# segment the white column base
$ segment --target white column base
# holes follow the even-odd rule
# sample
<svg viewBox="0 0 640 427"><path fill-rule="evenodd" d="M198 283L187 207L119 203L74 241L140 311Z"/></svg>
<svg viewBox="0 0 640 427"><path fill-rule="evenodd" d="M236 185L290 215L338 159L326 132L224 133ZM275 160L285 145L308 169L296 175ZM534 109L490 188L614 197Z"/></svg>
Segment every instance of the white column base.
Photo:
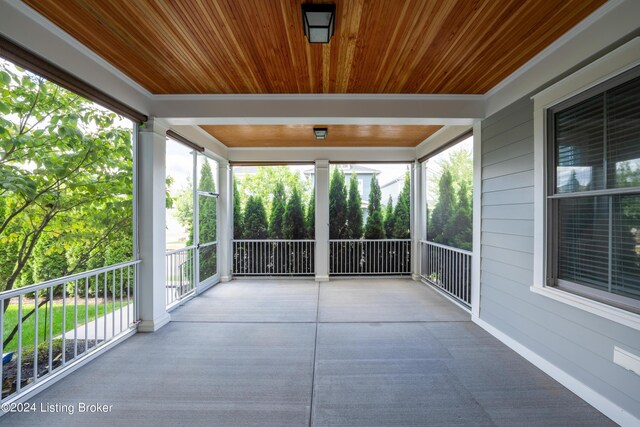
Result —
<svg viewBox="0 0 640 427"><path fill-rule="evenodd" d="M227 282L231 281L232 277L230 276L221 276L221 277L220 281L223 282Z"/></svg>
<svg viewBox="0 0 640 427"><path fill-rule="evenodd" d="M318 282L328 282L329 280L329 276L323 275L316 275L315 277L315 281Z"/></svg>
<svg viewBox="0 0 640 427"><path fill-rule="evenodd" d="M158 330L167 324L171 321L171 317L169 313L163 313L162 317L152 320L142 320L138 325L138 332L154 332Z"/></svg>
<svg viewBox="0 0 640 427"><path fill-rule="evenodd" d="M421 276L418 274L412 274L412 279L415 281L419 281L421 280Z"/></svg>

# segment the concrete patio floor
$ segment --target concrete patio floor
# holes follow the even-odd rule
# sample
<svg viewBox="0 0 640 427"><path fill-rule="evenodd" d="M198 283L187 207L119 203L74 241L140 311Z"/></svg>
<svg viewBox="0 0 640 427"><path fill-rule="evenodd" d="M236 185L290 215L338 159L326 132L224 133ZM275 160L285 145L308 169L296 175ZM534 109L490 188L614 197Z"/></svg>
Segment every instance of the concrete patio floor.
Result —
<svg viewBox="0 0 640 427"><path fill-rule="evenodd" d="M172 312L172 322L154 334L137 334L33 398L38 412L6 415L0 419L1 425L22 426L148 425L153 426L446 426L451 425L500 426L602 426L614 423L470 321L470 316L430 287L407 279L342 280L319 284L310 280L241 280L220 284ZM108 413L77 413L79 402L113 405ZM42 403L74 406L75 414L40 412Z"/></svg>

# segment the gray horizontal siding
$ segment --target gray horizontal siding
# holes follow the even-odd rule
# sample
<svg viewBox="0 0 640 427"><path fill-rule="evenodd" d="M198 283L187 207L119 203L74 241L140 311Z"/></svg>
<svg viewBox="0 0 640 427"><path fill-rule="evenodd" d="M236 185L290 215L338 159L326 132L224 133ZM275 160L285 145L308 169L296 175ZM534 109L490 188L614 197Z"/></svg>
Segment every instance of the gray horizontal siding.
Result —
<svg viewBox="0 0 640 427"><path fill-rule="evenodd" d="M501 191L507 189L524 188L531 187L531 184L534 178L534 170L528 170L521 172L514 172L507 175L497 176L493 178L483 180L483 189L488 192L497 191Z"/></svg>
<svg viewBox="0 0 640 427"><path fill-rule="evenodd" d="M640 417L640 377L612 363L614 344L640 354L640 332L532 292L530 288L533 284L533 246L534 236L533 205L534 189L533 126L533 103L527 98L517 102L484 121L482 125L482 167L481 300L480 315L482 319L634 415Z"/></svg>
<svg viewBox="0 0 640 427"><path fill-rule="evenodd" d="M482 231L508 234L531 237L533 234L534 222L530 220L506 220L484 219L482 221Z"/></svg>
<svg viewBox="0 0 640 427"><path fill-rule="evenodd" d="M501 205L495 206L491 205L482 207L482 218L487 219L511 219L532 220L534 219L534 215L533 211L534 207L530 202L525 204Z"/></svg>
<svg viewBox="0 0 640 427"><path fill-rule="evenodd" d="M531 141L525 139L505 146L498 150L485 154L483 160L483 169L485 169L493 164L507 161L531 154L533 154Z"/></svg>
<svg viewBox="0 0 640 427"><path fill-rule="evenodd" d="M482 206L494 206L520 204L532 204L534 191L532 185L531 187L507 190L488 192L483 191L482 200Z"/></svg>
<svg viewBox="0 0 640 427"><path fill-rule="evenodd" d="M530 153L517 157L483 167L482 174L483 180L499 177L524 171L533 171L534 154ZM527 184L531 185L532 181Z"/></svg>
<svg viewBox="0 0 640 427"><path fill-rule="evenodd" d="M493 247L500 248L521 252L525 252L529 254L533 254L533 238L529 236L518 236L500 233L482 232L482 241L484 245Z"/></svg>

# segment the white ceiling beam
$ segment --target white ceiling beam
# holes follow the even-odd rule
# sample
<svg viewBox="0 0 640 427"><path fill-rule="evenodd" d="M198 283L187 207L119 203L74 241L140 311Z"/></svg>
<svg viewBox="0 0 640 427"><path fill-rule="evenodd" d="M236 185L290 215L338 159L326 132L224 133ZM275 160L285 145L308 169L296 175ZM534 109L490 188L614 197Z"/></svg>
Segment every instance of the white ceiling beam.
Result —
<svg viewBox="0 0 640 427"><path fill-rule="evenodd" d="M152 115L162 117L170 117L170 122L177 125L266 124L358 124L433 125L437 124L458 125L471 125L473 121L484 117L484 98L480 95L320 95L249 95L153 96Z"/></svg>
<svg viewBox="0 0 640 427"><path fill-rule="evenodd" d="M415 160L415 147L322 147L320 142L318 147L279 147L249 148L229 148L228 153L228 160L234 161L292 162L304 162L322 159L334 162L346 162L355 161L364 163L371 162L409 162Z"/></svg>

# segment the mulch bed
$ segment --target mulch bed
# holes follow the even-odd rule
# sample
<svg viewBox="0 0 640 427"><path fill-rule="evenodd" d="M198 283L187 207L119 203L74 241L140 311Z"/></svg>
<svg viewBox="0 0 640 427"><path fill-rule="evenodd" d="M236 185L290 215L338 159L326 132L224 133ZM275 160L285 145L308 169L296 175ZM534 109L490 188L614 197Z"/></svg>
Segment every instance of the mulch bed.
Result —
<svg viewBox="0 0 640 427"><path fill-rule="evenodd" d="M12 360L3 366L2 387L2 397L5 398L16 391L17 377L17 354L14 354ZM33 351L23 351L21 365L21 387L25 387L34 381ZM43 343L39 346L38 359L38 379L49 373L49 364L48 343ZM56 339L52 351L52 366L53 370L62 365L62 339ZM74 357L74 340L66 340L65 353L66 363L69 363ZM77 341L78 348L77 353L78 358L85 352L85 340L79 338ZM102 341L100 340L86 340L86 344L89 351Z"/></svg>

